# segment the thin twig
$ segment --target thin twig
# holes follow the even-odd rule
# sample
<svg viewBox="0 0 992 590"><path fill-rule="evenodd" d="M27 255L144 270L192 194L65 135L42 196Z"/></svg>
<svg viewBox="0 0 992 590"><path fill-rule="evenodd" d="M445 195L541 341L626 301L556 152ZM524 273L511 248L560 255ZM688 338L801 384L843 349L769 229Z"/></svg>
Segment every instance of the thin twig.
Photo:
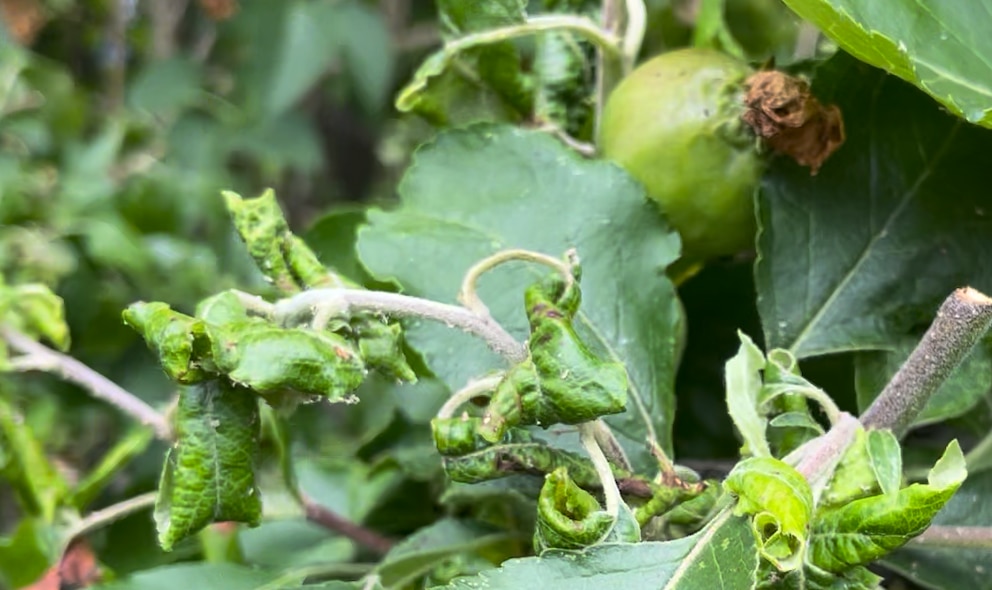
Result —
<svg viewBox="0 0 992 590"><path fill-rule="evenodd" d="M845 453L855 439L859 425L859 421L850 414L842 412L835 423L828 432L806 443L785 457L785 462L794 465L796 469L809 483L813 493L814 505L819 501L819 497L828 484Z"/></svg>
<svg viewBox="0 0 992 590"><path fill-rule="evenodd" d="M303 504L307 520L344 536L380 554L388 553L393 545L393 541L373 531L353 522L318 504L308 497L302 496Z"/></svg>
<svg viewBox="0 0 992 590"><path fill-rule="evenodd" d="M964 359L992 324L992 299L971 287L955 290L944 302L937 313L936 317L916 348L860 419L865 428L881 429L888 428L900 439L904 436L916 418L924 409L927 403L951 373Z"/></svg>
<svg viewBox="0 0 992 590"><path fill-rule="evenodd" d="M517 260L539 263L554 269L562 275L566 282L566 286L570 287L575 279L572 273L572 269L578 261L574 250L570 250L566 255L566 261L540 253L522 249L510 249L501 251L489 256L475 264L466 272L457 298L459 302L467 308L480 316L489 317L489 310L477 295L476 285L481 275L500 265Z"/></svg>
<svg viewBox="0 0 992 590"><path fill-rule="evenodd" d="M145 425L151 427L159 438L167 441L172 440L172 433L168 422L164 416L142 400L74 358L51 349L33 340L9 326L0 326L0 338L5 339L13 350L24 355L18 362L26 366L36 367L58 375L65 380L76 384L87 390L95 398L108 402Z"/></svg>
<svg viewBox="0 0 992 590"><path fill-rule="evenodd" d="M464 387L450 396L449 398L437 412L437 417L442 419L451 418L460 406L481 395L490 394L502 380L505 373L501 372L497 374L471 381Z"/></svg>
<svg viewBox="0 0 992 590"><path fill-rule="evenodd" d="M151 508L155 503L158 493L154 491L142 494L93 512L72 525L63 536L64 544L67 547L72 540L141 510Z"/></svg>
<svg viewBox="0 0 992 590"><path fill-rule="evenodd" d="M992 527L934 525L912 540L913 543L925 545L930 547L977 548L988 549L992 548Z"/></svg>
<svg viewBox="0 0 992 590"><path fill-rule="evenodd" d="M481 316L463 307L441 303L419 298L393 293L355 289L311 289L275 303L275 315L277 319L296 317L302 314L314 315L326 305L348 313L363 311L403 318L412 317L440 322L481 338L491 349L513 365L527 359L527 348L515 339L499 324L490 318Z"/></svg>

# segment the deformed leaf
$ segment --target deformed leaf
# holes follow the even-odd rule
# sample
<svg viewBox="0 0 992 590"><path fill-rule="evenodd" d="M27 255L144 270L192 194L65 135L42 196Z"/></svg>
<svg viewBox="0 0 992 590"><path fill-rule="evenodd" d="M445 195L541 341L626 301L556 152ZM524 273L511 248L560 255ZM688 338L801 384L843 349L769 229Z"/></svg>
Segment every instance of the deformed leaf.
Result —
<svg viewBox="0 0 992 590"><path fill-rule="evenodd" d="M725 489L737 497L737 503L734 509L734 514L751 516L751 527L761 555L781 571L790 571L802 566L813 510L813 497L809 484L801 474L784 462L770 457L756 457L739 462L724 482Z"/></svg>
<svg viewBox="0 0 992 590"><path fill-rule="evenodd" d="M63 351L69 349L70 339L68 327L65 322L64 305L62 298L56 295L46 286L39 284L27 284L4 286L0 282L0 299L7 299L0 303L0 320L6 321L30 336L37 338L44 338ZM4 317L3 310L6 310L8 315Z"/></svg>
<svg viewBox="0 0 992 590"><path fill-rule="evenodd" d="M333 401L341 401L361 384L365 377L365 366L360 355L347 340L333 333L299 328L280 328L267 323L243 322L219 326L205 324L205 331L210 341L213 363L233 382L250 388L274 401L287 390L301 393L322 395Z"/></svg>
<svg viewBox="0 0 992 590"><path fill-rule="evenodd" d="M514 590L534 587L537 580L542 590L602 590L606 588L622 588L626 590L697 590L701 588L754 588L758 563L758 554L747 522L725 511L701 531L691 536L668 542L645 542L634 544L604 544L580 551L550 550L540 556L505 561L499 569L485 571L476 576L457 579L445 588L449 590Z"/></svg>
<svg viewBox="0 0 992 590"><path fill-rule="evenodd" d="M258 448L259 419L257 398L251 391L234 386L222 379L209 381L185 388L181 391L176 417L176 430L178 441L168 454L164 465L155 512L159 544L168 552L176 543L213 522L226 521L244 522L254 526L260 523L261 501L255 484L254 463Z"/></svg>
<svg viewBox="0 0 992 590"><path fill-rule="evenodd" d="M963 455L957 441L952 441L941 458L931 470L926 484L913 484L894 494L883 494L860 499L818 513L811 535L808 559L811 564L830 572L842 572L852 567L866 565L897 549L925 530L935 516L963 482L967 474Z"/></svg>
<svg viewBox="0 0 992 590"><path fill-rule="evenodd" d="M281 292L291 294L300 291L301 287L292 273L284 257L283 244L290 230L273 191L269 189L257 198L244 199L236 193L229 191L223 192L226 205L238 232L259 269Z"/></svg>
<svg viewBox="0 0 992 590"><path fill-rule="evenodd" d="M534 540L535 550L540 553L547 549L577 549L611 541L631 543L640 541L640 531L635 520L632 527L618 527L618 519L606 512L594 496L577 485L569 478L567 468L561 467L550 473L546 478L538 500L538 517ZM633 519L628 508L623 516ZM612 539L613 535L621 538Z"/></svg>
<svg viewBox="0 0 992 590"><path fill-rule="evenodd" d="M379 278L395 278L409 294L452 303L467 269L484 257L512 247L557 255L574 247L583 257L583 306L576 316L573 327L592 351L612 361L624 361L630 379L626 411L605 418L638 469L657 468L645 440L653 439L670 452L677 330L680 314L674 289L662 270L677 257L678 239L648 202L640 185L618 168L606 162L585 160L543 133L506 126L480 125L445 132L418 151L400 186L403 205L388 212L374 209L368 213L369 226L360 230L358 249L363 262ZM501 364L484 345L446 327L410 321L407 325L406 340L423 354L430 369L453 389ZM530 330L520 309L520 290L545 274L543 270L523 263L502 265L481 279L478 292L496 319L521 341Z"/></svg>
<svg viewBox="0 0 992 590"><path fill-rule="evenodd" d="M182 384L193 384L209 378L209 374L196 365L194 354L194 330L197 320L184 314L172 310L167 304L159 302L146 303L140 302L129 306L122 314L124 323L138 332L143 338L151 350L155 352L163 369L172 380Z"/></svg>

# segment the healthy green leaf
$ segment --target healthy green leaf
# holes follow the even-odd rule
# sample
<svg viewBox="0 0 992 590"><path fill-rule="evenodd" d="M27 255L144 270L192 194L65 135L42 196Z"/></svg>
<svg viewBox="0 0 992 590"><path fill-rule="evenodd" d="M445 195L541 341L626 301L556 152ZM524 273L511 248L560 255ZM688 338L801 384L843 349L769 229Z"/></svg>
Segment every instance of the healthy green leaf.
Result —
<svg viewBox="0 0 992 590"><path fill-rule="evenodd" d="M758 400L762 385L762 371L766 364L764 355L748 336L739 331L741 345L737 354L726 363L726 397L729 414L745 443L741 451L742 455L751 455L761 457L770 457L771 453L766 437L767 419L759 413Z"/></svg>
<svg viewBox="0 0 992 590"><path fill-rule="evenodd" d="M754 586L758 560L754 539L745 520L731 516L729 511L725 511L706 528L692 536L669 542L647 542L635 544L604 544L581 551L551 550L538 557L508 560L498 569L483 572L476 576L457 580L445 588L452 590L488 589L497 590L511 590L534 587L536 579L544 590L601 590L605 588L623 588L627 590L695 590L701 588L750 588Z"/></svg>
<svg viewBox="0 0 992 590"><path fill-rule="evenodd" d="M970 122L992 128L992 65L984 58L992 52L992 41L982 33L992 27L992 15L980 4L961 5L942 2L920 4L899 2L895 0L865 3L854 0L784 0L800 16L810 21L847 51L861 60L888 71L920 87L955 114L965 117Z"/></svg>
<svg viewBox="0 0 992 590"><path fill-rule="evenodd" d="M101 458L98 464L88 471L79 483L74 486L69 502L79 510L86 508L113 480L128 463L146 450L154 437L154 431L142 425L133 428L122 436Z"/></svg>
<svg viewBox="0 0 992 590"><path fill-rule="evenodd" d="M982 237L992 232L992 195L986 190L981 155L992 149L992 135L944 113L913 87L841 54L819 69L812 89L824 103L837 103L844 113L847 141L815 176L783 159L776 160L767 174L759 198L759 257L755 268L759 306L768 346L788 349L799 358L845 351L891 348L916 327L928 325L938 304L955 288L966 283L987 293L992 287L992 243Z"/></svg>
<svg viewBox="0 0 992 590"><path fill-rule="evenodd" d="M360 102L367 112L377 113L388 104L389 94L392 88L395 58L391 50L393 43L386 25L383 21L383 12L358 1L353 1L332 4L337 8L338 15L334 22L336 32L340 37L340 48L345 61L348 78L354 85Z"/></svg>
<svg viewBox="0 0 992 590"><path fill-rule="evenodd" d="M890 430L869 430L867 434L867 449L873 472L881 490L885 494L897 494L902 484L902 468L901 451L898 440Z"/></svg>
<svg viewBox="0 0 992 590"><path fill-rule="evenodd" d="M336 3L292 1L287 3L287 12L282 30L276 34L277 44L271 50L275 51L278 59L267 82L265 108L267 115L273 117L284 112L294 105L320 78L338 55L337 26L340 14Z"/></svg>
<svg viewBox="0 0 992 590"><path fill-rule="evenodd" d="M177 443L169 452L163 469L155 511L159 542L164 550L171 550L174 544L213 522L226 521L245 522L253 526L259 525L261 515L261 503L255 483L254 464L257 451L259 423L257 397L249 390L233 386L223 380L215 380L185 388L181 391L176 420Z"/></svg>
<svg viewBox="0 0 992 590"><path fill-rule="evenodd" d="M820 511L814 523L809 548L808 560L812 565L831 572L842 572L852 567L866 565L897 549L925 530L931 521L959 487L967 475L963 455L956 441L952 441L941 458L930 472L927 484L913 484L893 494L884 494L860 499L831 509Z"/></svg>
<svg viewBox="0 0 992 590"><path fill-rule="evenodd" d="M813 510L813 496L809 484L802 475L786 463L770 457L755 457L739 462L724 481L724 488L737 497L734 514L751 516L751 527L761 555L781 571L794 570L802 566Z"/></svg>
<svg viewBox="0 0 992 590"><path fill-rule="evenodd" d="M390 212L370 210L368 227L359 232L359 253L364 263L379 277L395 277L410 294L452 303L466 269L484 257L506 248L521 248L558 255L575 246L583 260L584 303L574 322L576 330L593 351L626 363L631 382L626 413L605 418L624 444L635 466L646 469L656 465L643 441L649 436L670 451L678 309L673 287L662 271L676 256L678 239L649 205L640 186L612 164L583 160L545 134L508 127L479 126L444 133L418 152L400 187L404 205ZM478 343L445 327L410 321L406 338L422 353L431 369L454 389L501 363ZM494 316L521 340L528 331L520 308L521 290L545 272L523 264L502 266L482 278L479 292Z"/></svg>
<svg viewBox="0 0 992 590"><path fill-rule="evenodd" d="M992 386L992 351L988 344L978 344L928 401L923 411L914 422L914 427L930 424L964 415L983 399ZM893 350L861 352L855 356L855 384L859 409L863 411L872 403L916 346L919 339L909 337L898 340Z"/></svg>
<svg viewBox="0 0 992 590"><path fill-rule="evenodd" d="M0 537L0 585L6 583L8 588L20 588L26 586L39 579L57 557L60 544L56 528L43 522L42 519L26 517L20 520L16 528L7 536Z"/></svg>

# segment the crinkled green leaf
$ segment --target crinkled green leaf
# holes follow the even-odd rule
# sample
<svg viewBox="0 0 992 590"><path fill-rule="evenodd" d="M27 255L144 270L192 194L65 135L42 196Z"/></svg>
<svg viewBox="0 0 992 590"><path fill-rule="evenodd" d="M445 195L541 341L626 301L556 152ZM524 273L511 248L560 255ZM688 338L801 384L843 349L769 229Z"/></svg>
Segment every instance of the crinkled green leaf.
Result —
<svg viewBox="0 0 992 590"><path fill-rule="evenodd" d="M894 494L885 494L859 499L819 513L813 527L808 558L811 564L831 572L842 572L851 567L869 564L893 551L924 531L930 525L931 521L962 483L967 475L963 455L957 442L952 440L941 458L930 472L927 484L913 484Z"/></svg>
<svg viewBox="0 0 992 590"><path fill-rule="evenodd" d="M621 588L625 590L697 590L701 588L750 588L754 586L759 556L747 522L725 512L704 529L689 537L667 542L646 542L634 544L604 544L580 551L550 550L540 556L506 561L497 569L485 571L476 576L457 579L445 588L452 590L514 590L538 586L545 590L602 590L606 588Z"/></svg>
<svg viewBox="0 0 992 590"><path fill-rule="evenodd" d="M881 491L885 494L893 494L898 492L902 484L902 464L901 451L898 440L890 430L869 430L867 434L867 449L872 469Z"/></svg>
<svg viewBox="0 0 992 590"><path fill-rule="evenodd" d="M155 512L159 543L168 552L176 543L213 522L234 521L257 525L261 517L261 502L255 483L254 464L258 447L259 418L257 397L249 390L232 385L223 380L212 380L181 390L176 417L177 442L165 460Z"/></svg>
<svg viewBox="0 0 992 590"><path fill-rule="evenodd" d="M964 415L978 404L992 387L992 347L985 343L977 345L940 386L935 394L927 400L926 406L914 422L913 426L921 426ZM855 356L855 383L858 405L862 411L871 404L917 345L918 338L908 337L899 339L893 350L861 352Z"/></svg>
<svg viewBox="0 0 992 590"><path fill-rule="evenodd" d="M946 2L906 3L893 0L862 2L855 0L785 0L786 4L804 18L810 21L847 51L862 60L896 75L924 90L949 110L973 123L992 128L992 64L984 57L992 54L992 42L984 32L992 28L992 14L983 3L958 4Z"/></svg>
<svg viewBox="0 0 992 590"><path fill-rule="evenodd" d="M725 373L726 377L726 394L728 410L733 421L745 443L741 454L762 457L772 456L768 444L765 431L767 424L766 418L759 413L758 400L762 385L762 371L766 365L764 355L748 336L739 331L741 345L737 354L726 363Z"/></svg>
<svg viewBox="0 0 992 590"><path fill-rule="evenodd" d="M561 467L546 476L538 501L538 517L534 540L535 550L540 553L548 549L578 549L606 542L620 542L635 543L640 541L640 529L629 508L623 505L620 517L612 516L604 510L594 496L581 488L569 477L567 468Z"/></svg>
<svg viewBox="0 0 992 590"><path fill-rule="evenodd" d="M294 276L285 259L283 245L290 231L273 191L269 189L257 198L244 199L234 192L226 191L222 194L236 229L244 242L249 253L264 276L282 292L288 294L298 292L302 287Z"/></svg>
<svg viewBox="0 0 992 590"><path fill-rule="evenodd" d="M0 313L0 320L12 323L14 327L35 338L44 338L63 351L68 350L70 343L69 329L65 322L64 303L61 297L54 294L47 286L39 284L22 284L5 287L0 286L0 299L6 299L6 305L0 304L0 312L6 309L7 315Z"/></svg>
<svg viewBox="0 0 992 590"><path fill-rule="evenodd" d="M733 469L724 482L725 489L737 497L737 503L734 509L735 514L750 516L752 530L762 556L782 571L794 570L802 565L813 509L813 497L809 484L803 476L788 464L770 457L757 457L742 461Z"/></svg>
<svg viewBox="0 0 992 590"><path fill-rule="evenodd" d="M42 442L36 436L31 427L10 400L0 390L0 456L0 477L12 487L21 505L28 514L39 516L44 522L51 523L55 517L57 509L68 492L67 482L46 455Z"/></svg>
<svg viewBox="0 0 992 590"><path fill-rule="evenodd" d="M580 296L577 277L568 287L560 275L556 273L526 289L525 298L530 334L527 340L531 358L509 369L496 387L485 415L480 433L491 442L499 441L508 427L519 425L540 425L546 428L556 424L577 424L624 411L628 386L625 368L620 362L600 358L593 354L576 333L572 322L578 308Z"/></svg>
<svg viewBox="0 0 992 590"><path fill-rule="evenodd" d="M360 355L347 340L333 333L316 331L303 328L280 328L269 324L250 322L219 325L206 324L205 330L211 344L213 363L233 382L250 388L274 401L287 391L325 396L332 401L341 401L361 385L365 377L365 367Z"/></svg>
<svg viewBox="0 0 992 590"><path fill-rule="evenodd" d="M163 369L170 378L178 383L189 384L197 383L207 379L211 376L196 364L194 353L194 327L197 323L196 319L171 309L167 304L159 302L144 303L140 302L129 306L122 314L124 322L142 336L151 350L155 352Z"/></svg>
<svg viewBox="0 0 992 590"><path fill-rule="evenodd" d="M775 160L764 177L759 200L759 255L755 270L759 309L768 346L788 349L799 358L856 350L889 349L920 326L928 325L941 301L955 288L966 284L987 293L992 289L992 244L985 236L992 234L992 195L986 188L985 154L992 150L992 133L950 116L910 85L840 53L818 69L812 89L823 103L835 103L843 110L847 140L815 175L783 158Z"/></svg>
<svg viewBox="0 0 992 590"><path fill-rule="evenodd" d="M395 277L409 294L453 303L465 271L481 259L506 248L522 248L557 256L574 246L583 260L584 302L574 321L575 330L594 353L625 364L631 381L626 412L605 418L638 468L653 469L657 465L644 442L649 436L670 451L674 398L675 355L679 310L673 287L662 271L677 255L677 238L645 198L642 187L610 163L584 160L546 134L505 126L482 125L443 133L418 151L400 186L402 206L391 211L370 210L368 227L359 232L359 253L365 265L379 277ZM446 327L410 321L406 335L409 342L424 355L429 367L453 389L501 364L481 343ZM522 290L547 271L525 263L505 265L482 277L478 291L495 318L522 341L529 331L520 303Z"/></svg>

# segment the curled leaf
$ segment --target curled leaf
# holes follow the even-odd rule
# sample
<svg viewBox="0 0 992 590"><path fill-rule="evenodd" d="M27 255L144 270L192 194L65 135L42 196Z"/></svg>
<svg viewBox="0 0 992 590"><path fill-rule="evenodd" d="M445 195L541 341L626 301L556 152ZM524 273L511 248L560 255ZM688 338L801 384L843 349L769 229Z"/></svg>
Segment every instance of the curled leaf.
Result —
<svg viewBox="0 0 992 590"><path fill-rule="evenodd" d="M34 283L6 286L0 281L0 321L8 322L26 334L34 338L45 338L61 351L69 349L70 339L68 327L65 322L64 305L62 298L56 295L45 285Z"/></svg>
<svg viewBox="0 0 992 590"><path fill-rule="evenodd" d="M738 464L724 482L725 489L738 497L734 514L751 516L751 526L761 555L780 571L790 571L802 566L813 508L813 498L811 489L805 478L796 470L782 461L768 457L747 459Z"/></svg>
<svg viewBox="0 0 992 590"><path fill-rule="evenodd" d="M219 379L182 389L176 414L177 443L167 455L160 483L155 512L159 543L166 551L171 550L175 543L193 534L212 522L233 521L257 525L261 517L261 503L255 483L254 462L258 450L259 420L257 399L252 392Z"/></svg>
<svg viewBox="0 0 992 590"><path fill-rule="evenodd" d="M577 485L569 478L567 468L561 467L548 474L542 487L538 501L538 516L534 540L535 549L538 553L550 548L575 549L598 544L610 532L616 519L604 511L594 496ZM640 541L639 537L628 542Z"/></svg>
<svg viewBox="0 0 992 590"><path fill-rule="evenodd" d="M284 257L283 250L283 243L289 233L288 225L276 200L275 194L270 188L257 198L244 200L240 195L230 191L223 192L226 205L236 229L244 242L249 253L262 273L281 291L288 294L299 292L302 287L292 273Z"/></svg>
<svg viewBox="0 0 992 590"><path fill-rule="evenodd" d="M143 338L150 349L155 352L163 369L172 380L182 384L193 384L207 379L211 376L197 365L194 350L194 331L198 320L171 309L167 304L159 302L144 303L140 302L129 306L122 314L124 323L139 333Z"/></svg>
<svg viewBox="0 0 992 590"><path fill-rule="evenodd" d="M363 382L366 372L361 356L347 340L333 333L297 328L281 328L265 323L242 322L218 326L206 323L205 330L211 344L212 359L220 371L235 383L249 387L267 398L273 405L280 406L285 394L292 392L321 395L332 401L342 401Z"/></svg>

